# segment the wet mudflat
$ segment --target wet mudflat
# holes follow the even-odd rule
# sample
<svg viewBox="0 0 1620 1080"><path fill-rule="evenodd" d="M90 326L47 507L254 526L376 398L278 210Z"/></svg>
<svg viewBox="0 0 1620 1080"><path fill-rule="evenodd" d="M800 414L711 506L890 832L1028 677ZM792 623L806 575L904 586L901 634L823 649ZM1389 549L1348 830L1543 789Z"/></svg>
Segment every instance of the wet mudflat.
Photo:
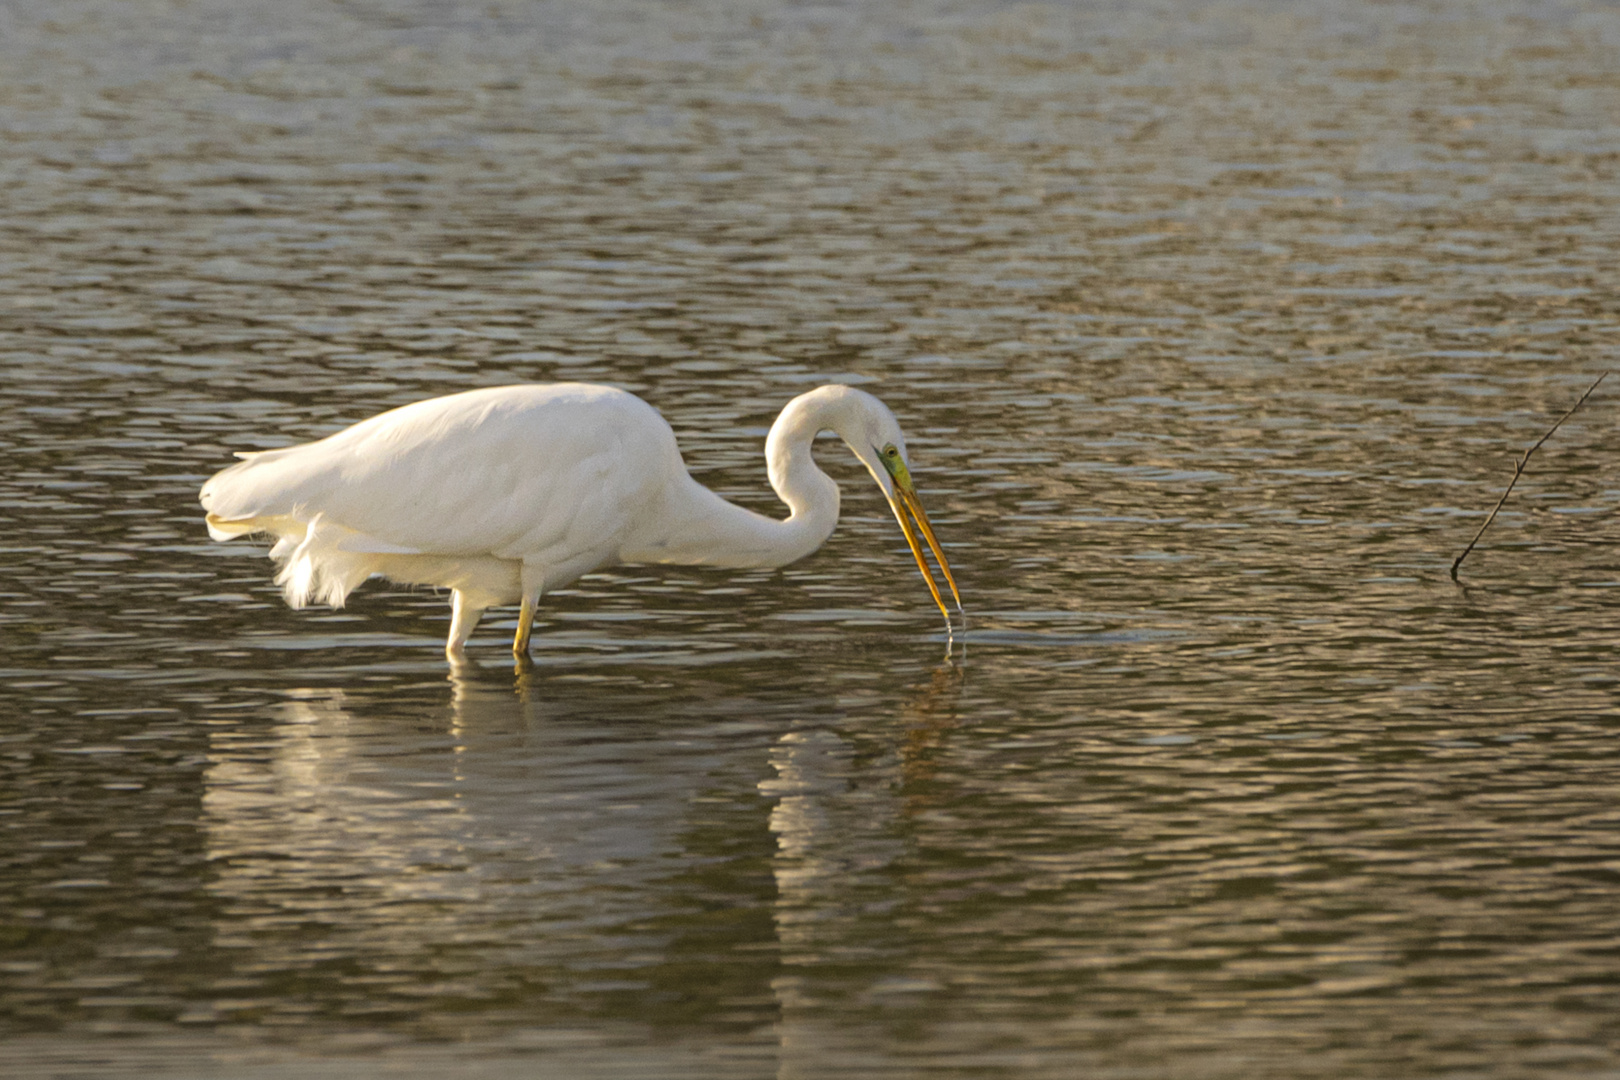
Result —
<svg viewBox="0 0 1620 1080"><path fill-rule="evenodd" d="M1620 712L1615 403L1602 391L1547 444L1455 586L1445 573L1529 445L1616 356L1620 182L1620 8L1595 3L1004 5L89 3L0 11L0 447L0 1055L16 1076L768 1076L1579 1077L1620 1070ZM318 437L394 404L476 386L552 378L606 381L635 390L671 419L695 474L737 502L770 510L760 445L782 403L821 381L857 382L896 409L972 619L948 663L943 629L885 505L839 443L819 454L844 487L844 522L818 555L778 572L627 568L583 579L545 604L531 672L514 673L505 651L515 612L491 613L464 671L445 667L446 597L371 583L341 612L286 610L260 545L208 543L194 494L231 453Z"/></svg>

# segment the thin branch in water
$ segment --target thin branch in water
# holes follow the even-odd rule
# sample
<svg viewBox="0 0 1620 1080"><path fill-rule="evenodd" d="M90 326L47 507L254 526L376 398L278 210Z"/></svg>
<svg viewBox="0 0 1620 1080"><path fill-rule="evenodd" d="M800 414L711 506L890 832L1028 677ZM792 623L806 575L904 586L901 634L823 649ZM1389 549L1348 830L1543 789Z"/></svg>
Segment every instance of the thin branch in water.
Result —
<svg viewBox="0 0 1620 1080"><path fill-rule="evenodd" d="M1516 465L1514 474L1498 502L1473 538L1451 566L1450 575L1454 582L1458 581L1459 568L1465 558L1473 549L1495 518L1524 471L1532 454L1543 445L1562 424L1581 407L1597 387L1612 372L1604 371L1566 413L1562 415L1542 437L1525 452Z"/></svg>

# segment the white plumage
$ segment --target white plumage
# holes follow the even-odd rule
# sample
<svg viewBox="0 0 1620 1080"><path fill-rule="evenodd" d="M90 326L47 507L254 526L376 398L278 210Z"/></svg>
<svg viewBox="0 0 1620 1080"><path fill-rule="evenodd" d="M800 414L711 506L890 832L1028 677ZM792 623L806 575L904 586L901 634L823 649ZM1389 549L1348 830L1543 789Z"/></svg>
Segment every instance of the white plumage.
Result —
<svg viewBox="0 0 1620 1080"><path fill-rule="evenodd" d="M816 550L838 520L839 489L811 460L810 445L819 430L832 429L856 452L884 491L942 612L946 611L917 539L922 533L955 597L955 583L911 483L902 433L891 412L875 397L850 387L825 386L795 398L782 412L766 440L770 483L791 511L786 521L774 520L728 503L689 477L671 428L650 405L617 388L585 384L528 384L475 390L415 403L375 416L318 442L239 456L245 459L210 478L200 492L210 534L216 541L261 531L276 537L270 555L281 566L276 580L295 609L314 601L341 607L350 592L370 576L453 589L453 616L447 651L458 655L486 607L520 603L515 651L525 656L535 606L544 593L601 567L629 562L754 567L785 565Z"/></svg>

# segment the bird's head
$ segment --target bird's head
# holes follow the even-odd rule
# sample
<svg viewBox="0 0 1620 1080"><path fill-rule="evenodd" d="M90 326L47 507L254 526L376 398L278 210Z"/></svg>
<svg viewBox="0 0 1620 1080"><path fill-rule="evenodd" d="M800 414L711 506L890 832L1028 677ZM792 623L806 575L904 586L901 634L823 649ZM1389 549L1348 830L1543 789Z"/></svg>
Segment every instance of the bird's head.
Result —
<svg viewBox="0 0 1620 1080"><path fill-rule="evenodd" d="M959 612L963 609L950 567L921 502L911 475L905 440L898 422L891 410L873 395L850 387L840 387L850 421L837 430L868 469L887 499L934 599L949 624L952 619L922 549L924 541L932 553Z"/></svg>

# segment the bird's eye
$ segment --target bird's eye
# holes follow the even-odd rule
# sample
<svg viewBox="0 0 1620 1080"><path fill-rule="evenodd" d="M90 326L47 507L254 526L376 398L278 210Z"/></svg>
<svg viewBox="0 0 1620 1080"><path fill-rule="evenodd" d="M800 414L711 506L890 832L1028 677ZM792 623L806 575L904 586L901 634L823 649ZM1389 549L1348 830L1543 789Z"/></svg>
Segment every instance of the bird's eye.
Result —
<svg viewBox="0 0 1620 1080"><path fill-rule="evenodd" d="M898 456L898 450L894 445L890 444L884 448L883 453L886 457L894 458Z"/></svg>

